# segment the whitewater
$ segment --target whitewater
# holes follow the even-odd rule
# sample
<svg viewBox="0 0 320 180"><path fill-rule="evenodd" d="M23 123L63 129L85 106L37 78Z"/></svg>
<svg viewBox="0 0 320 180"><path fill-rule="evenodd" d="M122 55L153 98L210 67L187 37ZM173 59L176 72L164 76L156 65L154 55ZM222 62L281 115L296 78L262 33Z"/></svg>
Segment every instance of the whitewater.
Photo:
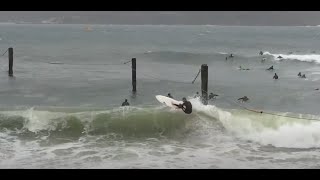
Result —
<svg viewBox="0 0 320 180"><path fill-rule="evenodd" d="M320 124L319 103L320 59L320 43L317 38L319 27L266 27L222 26L110 25L90 25L91 31L86 30L88 25L32 24L0 24L0 51L2 55L11 46L14 51L14 78L7 77L8 61L7 54L0 57L0 168L10 169L19 168L97 168L101 169L138 168L214 168L319 168L320 156ZM192 83L202 64L207 64L209 71L208 91L219 95L216 99L210 100L208 105L203 105L198 98L193 98L196 92L201 92L200 76ZM193 104L193 113L188 115L179 110L174 110L164 106L156 100L155 95L167 95L169 92L177 101L185 97ZM132 94L131 69L131 58L137 58L137 94ZM242 103L236 100L247 95L251 101ZM124 99L128 99L130 106L125 107L120 106ZM308 77L303 79L296 76L300 72ZM279 74L279 80L271 79L275 73ZM266 71L270 66L274 66L274 72ZM239 66L250 69L245 71L239 70ZM231 52L235 57L225 59Z"/></svg>

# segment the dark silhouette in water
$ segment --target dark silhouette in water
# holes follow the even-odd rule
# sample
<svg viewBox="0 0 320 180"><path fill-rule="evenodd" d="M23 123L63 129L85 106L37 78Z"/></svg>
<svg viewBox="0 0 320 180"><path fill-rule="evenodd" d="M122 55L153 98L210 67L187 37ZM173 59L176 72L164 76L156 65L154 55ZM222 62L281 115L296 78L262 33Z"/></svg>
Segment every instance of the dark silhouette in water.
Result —
<svg viewBox="0 0 320 180"><path fill-rule="evenodd" d="M306 78L305 74L304 74L300 77L302 78Z"/></svg>
<svg viewBox="0 0 320 180"><path fill-rule="evenodd" d="M280 59L284 58L282 56L278 56L279 60Z"/></svg>
<svg viewBox="0 0 320 180"><path fill-rule="evenodd" d="M275 72L275 76L274 74L273 79L278 79L278 76Z"/></svg>
<svg viewBox="0 0 320 180"><path fill-rule="evenodd" d="M200 97L199 92L196 92L196 95L193 97L196 98Z"/></svg>
<svg viewBox="0 0 320 180"><path fill-rule="evenodd" d="M126 98L125 100L122 104L122 106L129 106L130 105L127 100Z"/></svg>
<svg viewBox="0 0 320 180"><path fill-rule="evenodd" d="M260 51L259 54L262 55L263 55L263 51Z"/></svg>
<svg viewBox="0 0 320 180"><path fill-rule="evenodd" d="M167 96L167 97L172 98L173 100L173 98L169 92Z"/></svg>
<svg viewBox="0 0 320 180"><path fill-rule="evenodd" d="M246 102L250 99L246 96L242 96L244 97L239 98L238 101L245 102Z"/></svg>
<svg viewBox="0 0 320 180"><path fill-rule="evenodd" d="M184 96L183 99L182 97L183 103L181 104L174 104L173 102L173 105L177 106L177 107L182 109L186 114L191 114L192 112L192 105L189 101L188 102Z"/></svg>
<svg viewBox="0 0 320 180"><path fill-rule="evenodd" d="M300 73L299 71L298 76L301 77L301 72Z"/></svg>
<svg viewBox="0 0 320 180"><path fill-rule="evenodd" d="M273 65L272 66L267 69L267 70L271 71L274 70Z"/></svg>
<svg viewBox="0 0 320 180"><path fill-rule="evenodd" d="M317 90L319 90L319 88L314 89Z"/></svg>
<svg viewBox="0 0 320 180"><path fill-rule="evenodd" d="M210 94L208 98L210 100L211 99L215 99L215 97L219 95L211 93Z"/></svg>

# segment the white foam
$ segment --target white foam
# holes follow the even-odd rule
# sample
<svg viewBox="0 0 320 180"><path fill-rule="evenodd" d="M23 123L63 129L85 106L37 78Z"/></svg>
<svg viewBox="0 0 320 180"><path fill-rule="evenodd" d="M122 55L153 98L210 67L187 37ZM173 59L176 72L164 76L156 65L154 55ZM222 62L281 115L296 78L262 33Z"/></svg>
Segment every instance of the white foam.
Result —
<svg viewBox="0 0 320 180"><path fill-rule="evenodd" d="M282 60L277 57L280 56L282 57L282 59L292 60L296 60L308 62L313 62L320 63L320 55L318 54L307 54L303 55L291 54L287 55L289 54L273 54L269 52L264 52L265 55L269 55L273 56L275 60Z"/></svg>
<svg viewBox="0 0 320 180"><path fill-rule="evenodd" d="M256 142L262 145L272 145L276 147L297 148L316 148L320 147L320 118L313 115L309 115L309 118L315 119L319 118L319 121L315 121L299 119L287 117L283 117L265 114L255 113L244 110L223 110L212 105L208 105L206 106L202 105L198 98L196 99L190 99L191 102L195 111L202 112L220 121L226 130L233 135L242 139ZM285 116L285 113L281 114Z"/></svg>
<svg viewBox="0 0 320 180"><path fill-rule="evenodd" d="M194 114L208 121L219 121L228 134L242 139L256 142L262 145L272 145L276 147L301 148L309 148L320 147L320 121L303 120L294 118L283 117L265 114L260 114L251 112L244 110L229 110L221 109L213 105L204 105L201 103L199 98L188 98L193 106ZM86 112L70 113L43 111L36 111L32 108L26 111L12 111L6 112L2 111L2 114L19 115L28 118L24 125L29 131L36 132L43 130L54 130L59 122L59 118L67 116L71 114L81 118L82 121L92 120L92 117L100 113L109 112L122 112L130 111L134 109L144 109L142 108L134 108L132 109L118 108L108 111L95 111L90 113ZM206 123L202 125L210 131L216 129L211 127L213 123ZM308 118L319 118L320 117L310 115ZM282 115L286 115L283 112Z"/></svg>
<svg viewBox="0 0 320 180"><path fill-rule="evenodd" d="M63 113L51 113L47 111L34 111L32 107L31 109L25 112L24 117L28 118L28 120L25 125L26 129L27 127L29 131L36 132L42 130L55 130L56 126L55 124L54 126L54 121L51 119L60 118L66 115Z"/></svg>
<svg viewBox="0 0 320 180"><path fill-rule="evenodd" d="M247 138L255 141L260 143L264 145L268 145L270 144L277 147L300 148L307 148L320 147L320 123L318 122L314 122L308 125L300 124L296 123L291 125L284 125L275 130L269 129L265 129L261 132L257 132L253 133L247 135Z"/></svg>
<svg viewBox="0 0 320 180"><path fill-rule="evenodd" d="M299 121L294 122L294 119L273 117L266 115L254 115L250 117L243 117L235 116L231 115L231 116L222 117L220 120L226 128L231 132L235 134L239 137L257 142L263 145L272 145L276 147L299 148L305 148L320 147L320 122L307 122L309 123ZM269 125L267 121L272 121Z"/></svg>

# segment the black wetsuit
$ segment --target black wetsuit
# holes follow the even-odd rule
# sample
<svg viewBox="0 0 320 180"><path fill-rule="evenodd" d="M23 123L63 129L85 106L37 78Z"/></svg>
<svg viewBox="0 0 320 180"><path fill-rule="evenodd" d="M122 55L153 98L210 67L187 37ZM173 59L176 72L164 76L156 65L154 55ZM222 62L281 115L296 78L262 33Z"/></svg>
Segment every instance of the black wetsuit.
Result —
<svg viewBox="0 0 320 180"><path fill-rule="evenodd" d="M185 102L182 103L184 104L178 104L180 105L174 104L175 105L180 108L187 114L191 114L192 112L192 105L189 101L185 101Z"/></svg>
<svg viewBox="0 0 320 180"><path fill-rule="evenodd" d="M129 103L128 102L124 102L123 101L122 106L129 106Z"/></svg>
<svg viewBox="0 0 320 180"><path fill-rule="evenodd" d="M274 70L273 66L272 66L267 69L268 70Z"/></svg>

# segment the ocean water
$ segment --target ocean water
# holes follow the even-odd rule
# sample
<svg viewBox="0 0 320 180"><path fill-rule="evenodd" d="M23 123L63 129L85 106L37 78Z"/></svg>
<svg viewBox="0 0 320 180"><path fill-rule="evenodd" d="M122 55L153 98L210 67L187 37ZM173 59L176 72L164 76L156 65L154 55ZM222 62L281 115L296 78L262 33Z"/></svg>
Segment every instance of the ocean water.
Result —
<svg viewBox="0 0 320 180"><path fill-rule="evenodd" d="M201 26L131 25L52 25L20 24L0 24L0 56L11 46L14 51L14 78L8 78L8 60L7 53L0 58L0 168L320 168L320 116L319 111L320 91L315 89L320 87L320 27L261 27L217 26L205 25ZM220 95L206 106L193 96L201 87L200 76L192 83L202 64L207 64L209 71L209 91ZM162 105L155 99L155 95L165 95L170 92L177 101L186 96L193 104L193 113L188 115L179 110L173 110ZM137 59L137 94L132 94L130 61L132 57ZM247 95L251 101L240 104L236 99ZM127 107L119 106L127 98L131 106ZM306 75L307 79L297 78L298 71ZM278 74L279 80L272 80L274 73ZM271 72L265 70L273 65L275 70ZM235 58L225 59L231 52ZM240 66L251 70L239 70ZM258 54L262 49L264 56ZM267 60L261 63L263 56Z"/></svg>

